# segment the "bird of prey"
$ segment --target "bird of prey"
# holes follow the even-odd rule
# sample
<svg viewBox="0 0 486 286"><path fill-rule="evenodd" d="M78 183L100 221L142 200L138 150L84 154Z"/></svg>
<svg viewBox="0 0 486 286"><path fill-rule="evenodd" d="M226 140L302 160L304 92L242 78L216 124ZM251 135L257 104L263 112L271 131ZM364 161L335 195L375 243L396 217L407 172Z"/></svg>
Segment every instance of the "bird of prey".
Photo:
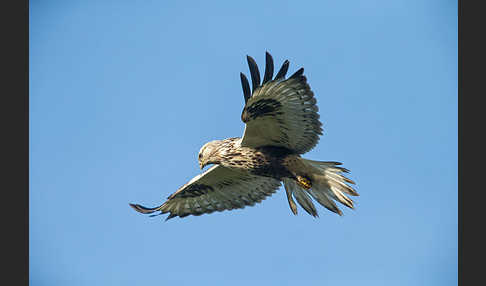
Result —
<svg viewBox="0 0 486 286"><path fill-rule="evenodd" d="M350 172L345 168L340 167L341 163L329 161L313 161L300 156L315 147L322 132L322 124L319 120L318 109L314 95L301 68L289 77L285 79L290 61L285 61L273 79L274 67L272 56L267 51L264 76L261 82L258 66L252 57L247 57L252 83L251 88L246 75L240 73L245 104L240 119L246 124L243 137L238 137L211 141L202 146L198 155L199 166L202 170L206 165L214 164L209 169L193 178L175 192L161 205L153 208L144 207L138 204L129 205L140 213L158 215L168 213L166 220L176 217L195 216L219 211L243 208L260 202L275 192L283 182L290 208L293 214L297 215L298 211L294 198L305 211L314 217L318 216L313 200L333 212L342 215L342 211L336 205L335 200L350 208L354 208L352 200L345 195L358 196L357 192L348 184L356 184L342 173Z"/></svg>

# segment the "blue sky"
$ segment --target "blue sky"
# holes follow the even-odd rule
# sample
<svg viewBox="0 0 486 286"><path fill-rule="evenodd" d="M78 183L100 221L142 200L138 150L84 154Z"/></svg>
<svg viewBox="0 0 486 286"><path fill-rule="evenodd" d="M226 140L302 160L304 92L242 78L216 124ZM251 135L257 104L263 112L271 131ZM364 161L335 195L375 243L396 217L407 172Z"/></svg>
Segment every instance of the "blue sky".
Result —
<svg viewBox="0 0 486 286"><path fill-rule="evenodd" d="M457 1L386 0L327 1L192 1L30 1L30 285L411 285L457 285ZM265 50L271 52L278 67L287 58L290 62L289 74L302 67L315 94L324 129L319 145L303 157L316 160L341 161L357 184L356 210L342 208L344 216L340 217L319 206L320 219L315 219L300 209L298 217L291 214L283 189L254 207L164 222L164 216L149 218L130 209L129 201L154 207L199 172L196 153L206 141L243 135L244 123L239 119L244 102L238 73L248 73L246 54L254 57L259 65L264 65Z"/></svg>

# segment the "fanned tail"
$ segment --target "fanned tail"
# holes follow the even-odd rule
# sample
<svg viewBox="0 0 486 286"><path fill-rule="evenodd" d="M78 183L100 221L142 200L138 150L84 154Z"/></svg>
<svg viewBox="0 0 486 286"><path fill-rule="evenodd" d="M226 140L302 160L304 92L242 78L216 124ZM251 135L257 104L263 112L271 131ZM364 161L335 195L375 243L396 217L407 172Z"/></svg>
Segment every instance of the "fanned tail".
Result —
<svg viewBox="0 0 486 286"><path fill-rule="evenodd" d="M320 204L332 212L342 215L342 211L336 206L334 200L354 210L354 204L352 200L345 195L360 196L349 184L355 184L355 182L344 176L343 173L349 173L348 169L338 166L342 164L338 162L314 161L301 158L300 159L305 170L299 170L298 173L303 172L308 176L311 182L311 186L309 189L301 187L294 179L284 178L283 180L290 208L293 213L297 216L297 209L293 196L306 212L315 217L319 216L312 201L311 197Z"/></svg>

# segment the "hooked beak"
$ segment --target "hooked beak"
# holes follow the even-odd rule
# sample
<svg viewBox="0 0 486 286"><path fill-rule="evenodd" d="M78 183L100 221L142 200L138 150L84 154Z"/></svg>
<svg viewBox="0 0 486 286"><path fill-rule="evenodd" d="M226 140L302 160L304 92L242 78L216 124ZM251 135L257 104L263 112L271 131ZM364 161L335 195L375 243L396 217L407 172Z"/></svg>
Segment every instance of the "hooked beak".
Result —
<svg viewBox="0 0 486 286"><path fill-rule="evenodd" d="M204 164L200 162L199 164L200 166L201 171L203 169L205 165Z"/></svg>

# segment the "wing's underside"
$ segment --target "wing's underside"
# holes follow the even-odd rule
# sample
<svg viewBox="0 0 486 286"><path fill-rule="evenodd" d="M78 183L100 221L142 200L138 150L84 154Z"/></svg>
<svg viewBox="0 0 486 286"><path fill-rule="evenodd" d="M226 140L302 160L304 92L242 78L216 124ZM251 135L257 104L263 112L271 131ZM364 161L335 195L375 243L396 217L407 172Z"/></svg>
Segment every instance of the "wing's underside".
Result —
<svg viewBox="0 0 486 286"><path fill-rule="evenodd" d="M168 197L167 201L155 208L149 208L136 204L129 204L136 210L141 213L150 214L160 210L160 214L169 213L168 219L178 216L183 217L190 215L196 215L208 214L216 211L231 210L253 205L260 202L275 192L280 185L280 181L275 179L238 172L218 165L212 167L205 172L195 177Z"/></svg>
<svg viewBox="0 0 486 286"><path fill-rule="evenodd" d="M259 71L255 62L251 57L247 57L252 81L252 93L245 75L240 73L245 101L245 106L242 112L241 119L246 125L241 145L249 147L259 147L268 145L288 148L298 154L302 154L309 151L318 143L319 137L322 133L322 124L319 120L318 108L313 94L303 75L303 67L287 79L284 78L288 69L289 62L285 61L275 78L271 79L273 75L273 58L267 53L264 79L261 86Z"/></svg>

